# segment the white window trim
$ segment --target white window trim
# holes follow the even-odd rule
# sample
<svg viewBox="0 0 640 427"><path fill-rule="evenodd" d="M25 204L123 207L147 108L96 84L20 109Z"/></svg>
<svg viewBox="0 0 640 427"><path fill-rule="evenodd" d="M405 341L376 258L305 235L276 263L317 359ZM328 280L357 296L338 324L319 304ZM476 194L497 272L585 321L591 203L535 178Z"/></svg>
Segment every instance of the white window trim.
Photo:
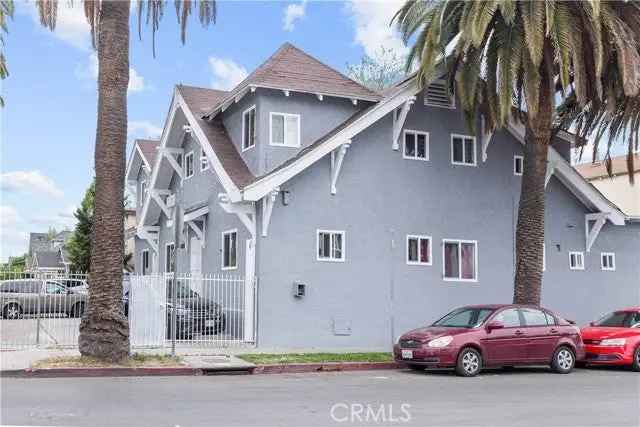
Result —
<svg viewBox="0 0 640 427"><path fill-rule="evenodd" d="M431 266L433 263L432 252L433 242L431 236L423 235L406 235L406 265L412 265ZM409 259L409 239L418 239L418 261L420 258L420 244L419 240L421 239L425 240L429 240L429 252L428 256L429 262L411 261Z"/></svg>
<svg viewBox="0 0 640 427"><path fill-rule="evenodd" d="M168 247L173 245L174 249L173 248L174 253L176 249L175 247L175 243L173 242L169 242L165 244L165 248L164 255L165 256L164 263L164 272L166 273L175 274L175 272L169 272L168 269L168 263L169 261L167 257L167 251ZM173 266L176 267L178 266Z"/></svg>
<svg viewBox="0 0 640 427"><path fill-rule="evenodd" d="M570 251L569 254L569 269L572 270L585 270L585 265L584 252L578 251ZM577 256L579 255L582 261L581 266L575 266L575 267L571 265L571 259L572 255L576 255Z"/></svg>
<svg viewBox="0 0 640 427"><path fill-rule="evenodd" d="M144 276L145 275L149 272L146 270L151 270L151 260L149 256L149 249L145 249L141 251L141 272ZM149 264L147 268L145 268L145 253L147 256L147 260Z"/></svg>
<svg viewBox="0 0 640 427"><path fill-rule="evenodd" d="M465 282L474 283L478 282L479 275L478 262L478 244L477 240L465 240L444 238L442 241L442 276L444 281L455 282ZM471 243L475 245L474 256L474 267L475 277L474 279L454 278L449 278L445 276L446 272L446 266L445 243L458 243L458 262L461 263L461 243ZM461 277L461 265L459 265L459 272Z"/></svg>
<svg viewBox="0 0 640 427"><path fill-rule="evenodd" d="M256 127L257 123L257 116L256 105L254 105L243 111L242 116L242 142L241 151L244 152L249 150L254 147L255 147L256 144L255 139L253 145L246 147L245 146L245 115L249 113L251 110L255 110L254 117L254 132L258 133Z"/></svg>
<svg viewBox="0 0 640 427"><path fill-rule="evenodd" d="M514 175L517 176L521 176L523 175L524 165L524 156L520 155L514 155L513 170ZM521 163L522 171L518 173L517 170L517 160L519 159Z"/></svg>
<svg viewBox="0 0 640 427"><path fill-rule="evenodd" d="M183 165L184 173L185 180L190 178L194 176L195 174L194 152L193 150L185 154L183 161L184 161ZM188 173L188 166L187 168L188 162L187 158L191 158L192 170L190 176Z"/></svg>
<svg viewBox="0 0 640 427"><path fill-rule="evenodd" d="M222 254L221 259L221 270L234 270L238 268L238 247L239 249L238 240L238 235L237 228L228 230L221 232L221 250ZM235 246L236 246L235 250L236 254L235 259L235 266L224 266L225 257L224 250L225 252L224 240L225 236L236 233Z"/></svg>
<svg viewBox="0 0 640 427"><path fill-rule="evenodd" d="M602 252L600 255L601 265L601 269L604 271L615 271L616 269L616 264L615 253L611 252ZM607 267L604 266L604 257L609 257L610 255L612 263L611 266Z"/></svg>
<svg viewBox="0 0 640 427"><path fill-rule="evenodd" d="M404 159L424 161L430 161L430 151L429 136L429 132L419 131L417 130L405 129L402 136L403 138L402 150L402 154ZM406 133L413 134L415 137L415 156L406 156ZM417 135L425 135L425 157L423 158L417 156Z"/></svg>
<svg viewBox="0 0 640 427"><path fill-rule="evenodd" d="M473 167L477 167L477 141L475 136L459 134L452 133L450 140L451 164L455 165L459 165ZM473 140L473 147L474 159L473 163L469 163L461 162L454 161L454 151L453 144L454 138L463 138L463 145L462 149L463 159L465 155L464 144L464 139L469 139Z"/></svg>
<svg viewBox="0 0 640 427"><path fill-rule="evenodd" d="M301 124L301 114L295 114L276 112L270 112L269 127L269 142L271 146L284 147L295 148L299 148L300 146L301 132L300 134ZM286 125L286 117L297 117L297 140L295 145L292 145L284 143L273 143L273 116L278 115L284 116L284 120L283 137L285 141L287 132Z"/></svg>
<svg viewBox="0 0 640 427"><path fill-rule="evenodd" d="M141 192L140 196L140 200L142 203L144 205L146 197L145 193L147 192L146 185L147 185L147 181L145 180L141 180L140 185L140 192Z"/></svg>
<svg viewBox="0 0 640 427"><path fill-rule="evenodd" d="M317 261L326 262L345 262L346 258L346 234L344 230L336 230L320 229L316 229L316 245L315 249ZM341 251L341 258L327 257L329 258L321 258L319 254L319 237L320 233L339 234L341 235L342 246Z"/></svg>
<svg viewBox="0 0 640 427"><path fill-rule="evenodd" d="M200 152L201 156L200 157L200 171L202 172L208 170L210 167L210 163L203 148L201 146Z"/></svg>

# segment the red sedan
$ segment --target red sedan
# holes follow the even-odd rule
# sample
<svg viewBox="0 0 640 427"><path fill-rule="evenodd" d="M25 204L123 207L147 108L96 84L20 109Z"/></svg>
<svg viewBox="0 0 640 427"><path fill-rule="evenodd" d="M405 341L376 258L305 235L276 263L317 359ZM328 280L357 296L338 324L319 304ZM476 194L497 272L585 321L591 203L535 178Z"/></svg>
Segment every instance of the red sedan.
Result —
<svg viewBox="0 0 640 427"><path fill-rule="evenodd" d="M631 366L633 370L640 371L640 307L633 307L608 314L599 320L582 329L582 335L585 345L586 355L585 362L589 364L624 365Z"/></svg>
<svg viewBox="0 0 640 427"><path fill-rule="evenodd" d="M578 328L550 311L539 307L519 305L484 305L464 307L454 310L429 326L413 330L402 335L394 347L394 356L397 361L405 363L412 369L439 368L455 368L458 375L465 376L476 376L484 366L491 367L539 364L550 364L554 371L561 373L570 373L576 362L584 359L584 349Z"/></svg>

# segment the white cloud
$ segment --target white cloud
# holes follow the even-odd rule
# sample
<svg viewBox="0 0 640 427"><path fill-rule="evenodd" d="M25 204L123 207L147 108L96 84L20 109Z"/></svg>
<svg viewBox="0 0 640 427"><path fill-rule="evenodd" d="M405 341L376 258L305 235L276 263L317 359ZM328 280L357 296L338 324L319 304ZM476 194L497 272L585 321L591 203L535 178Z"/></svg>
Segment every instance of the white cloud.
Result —
<svg viewBox="0 0 640 427"><path fill-rule="evenodd" d="M296 21L300 20L305 17L306 11L306 0L304 0L300 3L296 3L290 4L286 7L284 11L283 24L283 29L290 32L294 30L295 25Z"/></svg>
<svg viewBox="0 0 640 427"><path fill-rule="evenodd" d="M30 171L18 171L3 173L0 177L0 186L3 191L11 192L37 194L60 198L64 196L63 191L57 187L52 179L44 175L38 170Z"/></svg>
<svg viewBox="0 0 640 427"><path fill-rule="evenodd" d="M76 65L75 74L78 79L94 82L97 81L99 69L99 62L96 52L91 52L86 63ZM128 91L129 93L140 92L146 89L145 79L133 68L129 68L129 78Z"/></svg>
<svg viewBox="0 0 640 427"><path fill-rule="evenodd" d="M209 58L209 63L213 77L210 85L215 89L224 90L230 90L247 77L248 73L244 67L236 63L230 59L218 58L213 56Z"/></svg>
<svg viewBox="0 0 640 427"><path fill-rule="evenodd" d="M86 50L91 49L90 27L84 14L84 10L82 2L78 1L73 3L59 1L55 29L53 33L41 26L39 14L35 2L29 2L27 7L29 12L33 19L35 25L50 33L55 37L79 49Z"/></svg>
<svg viewBox="0 0 640 427"><path fill-rule="evenodd" d="M128 131L129 137L150 138L157 138L161 136L162 132L162 127L158 126L151 122L147 121L129 121L128 126Z"/></svg>
<svg viewBox="0 0 640 427"><path fill-rule="evenodd" d="M5 205L0 205L0 253L3 263L10 256L17 256L25 253L28 245L28 233L20 229L25 223L17 211L13 206Z"/></svg>
<svg viewBox="0 0 640 427"><path fill-rule="evenodd" d="M355 42L363 47L366 54L371 57L375 58L381 47L393 50L397 55L401 57L407 54L408 49L404 44L398 32L390 24L392 18L405 1L403 0L350 0L346 7L354 22L355 26Z"/></svg>

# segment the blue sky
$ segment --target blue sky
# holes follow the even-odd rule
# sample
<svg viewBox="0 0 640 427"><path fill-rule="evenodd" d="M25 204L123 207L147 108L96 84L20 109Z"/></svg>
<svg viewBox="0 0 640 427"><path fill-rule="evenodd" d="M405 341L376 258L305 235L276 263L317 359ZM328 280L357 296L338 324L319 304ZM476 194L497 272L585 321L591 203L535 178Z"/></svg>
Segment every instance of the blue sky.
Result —
<svg viewBox="0 0 640 427"><path fill-rule="evenodd" d="M72 212L79 203L93 175L93 150L95 134L97 61L89 41L89 29L77 0L73 9L61 0L56 31L52 33L40 26L33 2L18 1L14 20L9 22L10 33L6 38L6 54L11 76L1 83L6 106L0 113L0 163L1 167L0 216L0 260L26 252L29 231L46 231L50 226L60 229L74 226ZM144 28L142 42L138 38L136 17L132 15L130 91L128 96L129 142L137 137L156 137L160 135L175 83L229 89L268 57L285 41L289 41L336 69L345 71L347 63L357 63L365 52L373 56L382 45L402 55L407 52L399 37L387 25L400 4L399 0L380 0L312 1L300 0L295 2L274 1L262 2L236 1L218 1L218 23L205 30L193 19L189 24L187 45L182 47L172 1L168 2L157 40L157 57L153 59L150 30Z"/></svg>
<svg viewBox="0 0 640 427"><path fill-rule="evenodd" d="M74 226L72 212L79 203L93 175L93 150L95 135L96 95L95 80L97 61L90 45L88 26L77 1L73 9L61 0L56 32L52 33L40 26L33 2L17 1L16 15L9 23L6 52L11 77L1 83L6 106L0 113L0 160L2 176L0 199L0 259L26 252L29 231L46 231L50 226L59 229ZM365 52L372 54L382 45L402 52L404 48L396 34L386 26L400 3L396 1L366 2L353 0L344 2L278 2L218 1L218 24L204 30L195 19L189 23L187 44L182 47L172 1L168 2L157 40L157 56L153 59L150 30L145 29L142 42L138 39L136 18L132 15L131 60L131 79L128 98L129 138L158 136L168 109L173 86L178 83L228 89L267 58L285 41L291 42L336 69L345 71L347 63L357 63Z"/></svg>

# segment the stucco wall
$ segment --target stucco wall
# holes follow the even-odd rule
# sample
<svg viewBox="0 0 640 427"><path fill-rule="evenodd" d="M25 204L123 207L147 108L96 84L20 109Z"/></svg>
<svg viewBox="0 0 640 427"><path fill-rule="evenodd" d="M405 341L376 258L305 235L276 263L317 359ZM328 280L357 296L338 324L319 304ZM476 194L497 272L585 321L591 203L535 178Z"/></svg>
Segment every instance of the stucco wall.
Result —
<svg viewBox="0 0 640 427"><path fill-rule="evenodd" d="M514 236L520 178L513 175L513 155L522 151L515 139L503 132L496 134L490 146L486 164L481 161L478 147L478 167L450 165L450 133L468 133L462 117L452 111L425 107L417 102L405 122L405 128L430 131L430 158L428 162L403 159L401 151L391 150L391 118L387 117L358 135L347 152L334 197L329 193L330 163L328 156L280 188L289 192L289 206L276 201L268 236L259 240L259 346L385 348L403 331L429 323L457 305L510 302L513 294ZM616 306L632 304L638 294L640 237L633 234L634 227L605 228L586 260L586 272L569 271L568 250L584 248L584 209L554 177L548 187L547 237L547 271L544 278L543 304L583 323ZM446 238L478 240L478 281L473 283L443 281L442 240ZM345 230L345 262L322 262L316 260L316 229ZM431 235L433 248L431 266L406 265L406 234ZM600 272L599 258L594 254L604 249L619 252L617 272ZM307 295L301 299L292 297L292 284L295 280L308 284ZM352 335L336 336L333 330L333 322L351 325ZM601 293L604 280L615 282L616 292ZM560 244L561 252L549 250L554 244ZM580 300L591 298L590 305Z"/></svg>

